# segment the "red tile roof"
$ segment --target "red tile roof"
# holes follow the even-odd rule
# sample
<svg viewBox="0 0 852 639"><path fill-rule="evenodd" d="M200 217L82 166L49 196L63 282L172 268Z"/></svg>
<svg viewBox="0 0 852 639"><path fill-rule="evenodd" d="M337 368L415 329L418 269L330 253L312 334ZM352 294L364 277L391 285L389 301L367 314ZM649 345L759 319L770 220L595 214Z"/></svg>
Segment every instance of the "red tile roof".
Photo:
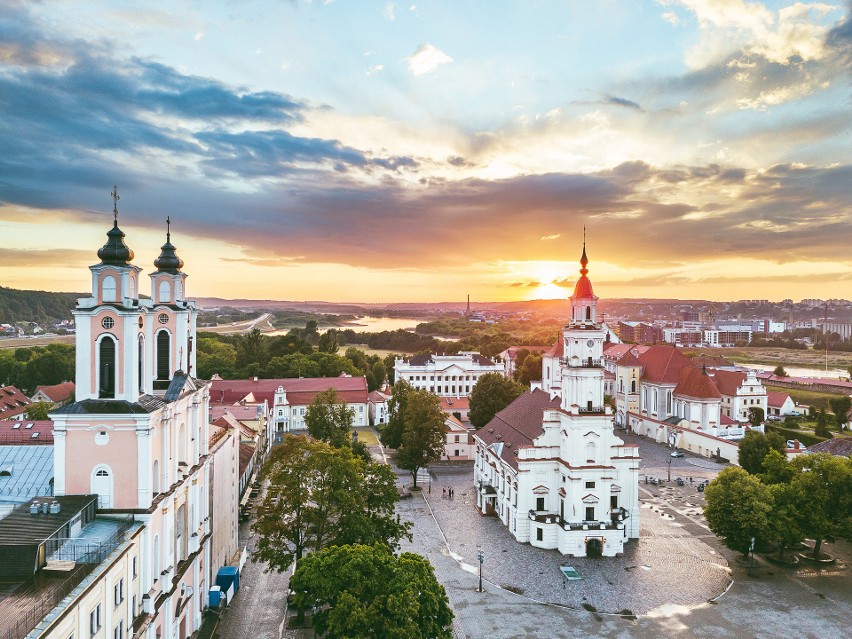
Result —
<svg viewBox="0 0 852 639"><path fill-rule="evenodd" d="M683 367L680 372L680 378L678 383L674 390L674 394L697 399L719 399L721 395L714 380L709 376L703 368Z"/></svg>
<svg viewBox="0 0 852 639"><path fill-rule="evenodd" d="M41 385L37 386L36 391L34 395L40 391L55 403L60 403L68 400L75 391L75 383L69 381L54 385Z"/></svg>
<svg viewBox="0 0 852 639"><path fill-rule="evenodd" d="M518 465L516 452L518 448L530 446L535 438L542 434L543 410L558 409L561 403L558 397L551 398L550 394L538 389L523 394L501 411L487 424L475 433L486 445L502 443L501 459L517 470Z"/></svg>
<svg viewBox="0 0 852 639"><path fill-rule="evenodd" d="M37 421L25 420L4 420L0 422L0 445L27 445L31 444L44 445L51 445L54 443L53 432L53 422L50 420L41 420ZM33 434L37 434L34 438Z"/></svg>
<svg viewBox="0 0 852 639"><path fill-rule="evenodd" d="M807 447L808 452L815 453L823 452L838 456L845 457L852 455L852 438L846 437L838 437L821 442Z"/></svg>
<svg viewBox="0 0 852 639"><path fill-rule="evenodd" d="M782 407L785 402L790 398L789 394L782 392L771 391L767 391L767 405L773 407L778 408Z"/></svg>
<svg viewBox="0 0 852 639"><path fill-rule="evenodd" d="M220 417L227 412L237 420L256 421L260 418L259 411L259 404L214 404L210 406L210 417L211 421L215 421Z"/></svg>
<svg viewBox="0 0 852 639"><path fill-rule="evenodd" d="M440 409L445 412L462 411L470 409L470 399L467 397L440 397Z"/></svg>
<svg viewBox="0 0 852 639"><path fill-rule="evenodd" d="M739 423L738 421L724 414L720 414L720 425L726 426L733 425L738 425Z"/></svg>
<svg viewBox="0 0 852 639"><path fill-rule="evenodd" d="M24 413L27 405L31 404L30 399L15 387L11 386L0 387L0 420L4 420L20 414Z"/></svg>
<svg viewBox="0 0 852 639"><path fill-rule="evenodd" d="M729 396L736 396L738 390L746 378L746 373L737 371L714 370L714 376L715 380L721 394Z"/></svg>
<svg viewBox="0 0 852 639"><path fill-rule="evenodd" d="M288 403L292 405L310 405L317 393L332 388L337 392L338 399L347 403L367 403L367 385L365 376L354 377L292 378L233 380L223 380L215 379L210 382L210 400L215 403L237 403L242 400L258 402L267 401L270 407L274 404L275 391L281 385L286 392Z"/></svg>
<svg viewBox="0 0 852 639"><path fill-rule="evenodd" d="M665 344L658 344L649 347L645 352L639 354L638 359L643 367L643 373L641 379L646 382L676 385L680 377L680 370L685 367L693 367L695 363L673 346Z"/></svg>
<svg viewBox="0 0 852 639"><path fill-rule="evenodd" d="M239 475L242 477L246 470L252 458L255 454L256 448L254 444L241 443L239 447Z"/></svg>

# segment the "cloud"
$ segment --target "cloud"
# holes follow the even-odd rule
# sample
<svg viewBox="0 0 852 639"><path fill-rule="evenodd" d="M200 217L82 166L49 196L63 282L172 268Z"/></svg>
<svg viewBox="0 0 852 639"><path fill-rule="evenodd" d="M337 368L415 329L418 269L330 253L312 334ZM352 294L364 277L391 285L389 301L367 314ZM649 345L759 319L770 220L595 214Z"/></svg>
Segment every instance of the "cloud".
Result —
<svg viewBox="0 0 852 639"><path fill-rule="evenodd" d="M411 56L407 58L409 69L415 76L420 76L432 72L440 65L452 62L452 58L429 43L427 43L419 46Z"/></svg>
<svg viewBox="0 0 852 639"><path fill-rule="evenodd" d="M641 112L643 111L642 107L636 102L615 96L607 96L603 101L603 103L622 107Z"/></svg>
<svg viewBox="0 0 852 639"><path fill-rule="evenodd" d="M386 19L393 21L396 19L395 12L396 6L394 2L389 2L385 4L383 10L383 14Z"/></svg>
<svg viewBox="0 0 852 639"><path fill-rule="evenodd" d="M557 233L557 234L546 235L541 237L540 239L544 241L557 239L561 237L561 234Z"/></svg>
<svg viewBox="0 0 852 639"><path fill-rule="evenodd" d="M63 267L86 264L92 260L92 250L62 249L20 249L0 248L0 267L20 268L25 267Z"/></svg>

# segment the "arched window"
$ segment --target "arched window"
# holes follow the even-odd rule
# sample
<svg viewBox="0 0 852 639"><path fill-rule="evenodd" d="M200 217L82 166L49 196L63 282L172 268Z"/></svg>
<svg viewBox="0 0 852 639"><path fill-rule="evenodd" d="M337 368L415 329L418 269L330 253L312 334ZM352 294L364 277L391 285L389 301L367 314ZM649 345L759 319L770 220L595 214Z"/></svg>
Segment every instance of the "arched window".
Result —
<svg viewBox="0 0 852 639"><path fill-rule="evenodd" d="M636 380L634 379L632 380L631 381L631 393L635 393L636 391Z"/></svg>
<svg viewBox="0 0 852 639"><path fill-rule="evenodd" d="M162 280L159 285L159 297L158 301L162 303L169 302L171 301L171 292L170 283L166 280Z"/></svg>
<svg viewBox="0 0 852 639"><path fill-rule="evenodd" d="M179 281L175 283L175 301L177 301L183 298L183 292L181 283Z"/></svg>
<svg viewBox="0 0 852 639"><path fill-rule="evenodd" d="M128 288L127 297L134 299L136 298L136 280L132 276L128 278Z"/></svg>
<svg viewBox="0 0 852 639"><path fill-rule="evenodd" d="M113 490L112 476L108 467L101 465L94 470L91 483L91 494L98 494L98 508L101 509L113 508L112 498Z"/></svg>
<svg viewBox="0 0 852 639"><path fill-rule="evenodd" d="M187 462L187 456L186 427L182 422L178 428L177 457L179 462Z"/></svg>
<svg viewBox="0 0 852 639"><path fill-rule="evenodd" d="M152 549L153 547L152 558L152 569L153 581L156 582L160 576L160 549L159 538L156 534L153 539Z"/></svg>
<svg viewBox="0 0 852 639"><path fill-rule="evenodd" d="M144 373L145 369L144 358L144 338L141 334L138 339L138 368L137 372L138 386L138 390L140 393L144 393L145 384L144 383Z"/></svg>
<svg viewBox="0 0 852 639"><path fill-rule="evenodd" d="M593 442L588 442L586 446L586 459L587 463L594 463L596 460L596 444Z"/></svg>
<svg viewBox="0 0 852 639"><path fill-rule="evenodd" d="M102 302L116 302L116 281L114 277L109 274L102 279Z"/></svg>
<svg viewBox="0 0 852 639"><path fill-rule="evenodd" d="M157 335L157 379L161 381L170 380L170 334L165 330L161 330Z"/></svg>
<svg viewBox="0 0 852 639"><path fill-rule="evenodd" d="M99 364L98 368L99 374L99 390L98 394L100 398L115 398L116 352L116 346L115 341L111 336L106 336L101 339L98 348Z"/></svg>
<svg viewBox="0 0 852 639"><path fill-rule="evenodd" d="M152 491L154 495L158 494L160 491L160 469L158 460L154 460L152 467L152 485L153 489Z"/></svg>
<svg viewBox="0 0 852 639"><path fill-rule="evenodd" d="M591 312L591 306L587 306L586 309L586 320L589 321L592 319Z"/></svg>

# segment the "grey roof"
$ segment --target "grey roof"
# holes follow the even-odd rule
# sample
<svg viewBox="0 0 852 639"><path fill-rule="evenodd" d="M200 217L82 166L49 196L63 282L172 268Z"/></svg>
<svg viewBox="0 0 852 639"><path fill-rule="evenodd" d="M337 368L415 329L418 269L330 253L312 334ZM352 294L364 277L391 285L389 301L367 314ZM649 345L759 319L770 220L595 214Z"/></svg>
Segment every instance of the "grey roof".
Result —
<svg viewBox="0 0 852 639"><path fill-rule="evenodd" d="M47 445L1 445L0 450L0 503L22 503L28 501L31 497L48 495L52 492L53 466L53 446Z"/></svg>
<svg viewBox="0 0 852 639"><path fill-rule="evenodd" d="M32 515L29 511L29 503L15 509L0 521L0 545L19 544L47 539L59 530L92 502L97 500L97 495L76 495L70 496L49 497L48 500L58 502L61 506L60 513L55 513Z"/></svg>
<svg viewBox="0 0 852 639"><path fill-rule="evenodd" d="M165 402L171 402L177 400L184 390L191 391L196 390L197 386L194 379L188 374L178 370L174 375L164 396Z"/></svg>
<svg viewBox="0 0 852 639"><path fill-rule="evenodd" d="M82 400L59 408L51 412L51 414L146 414L154 412L164 406L166 402L159 398L151 395L142 395L137 402L133 403L123 400L93 399Z"/></svg>

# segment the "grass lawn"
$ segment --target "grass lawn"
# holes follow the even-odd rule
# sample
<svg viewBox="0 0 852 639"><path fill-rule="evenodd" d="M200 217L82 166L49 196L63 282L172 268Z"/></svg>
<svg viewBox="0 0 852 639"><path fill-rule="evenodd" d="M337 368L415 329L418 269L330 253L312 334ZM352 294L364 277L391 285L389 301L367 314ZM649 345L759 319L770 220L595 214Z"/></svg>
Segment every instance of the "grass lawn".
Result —
<svg viewBox="0 0 852 639"><path fill-rule="evenodd" d="M372 445L378 445L378 440L375 432L372 427L357 427L354 429L358 434L358 440L369 446Z"/></svg>
<svg viewBox="0 0 852 639"><path fill-rule="evenodd" d="M805 404L817 408L831 409L828 403L829 399L837 399L839 395L807 390L770 385L766 384L765 386L768 391L781 392L788 394L798 404Z"/></svg>

